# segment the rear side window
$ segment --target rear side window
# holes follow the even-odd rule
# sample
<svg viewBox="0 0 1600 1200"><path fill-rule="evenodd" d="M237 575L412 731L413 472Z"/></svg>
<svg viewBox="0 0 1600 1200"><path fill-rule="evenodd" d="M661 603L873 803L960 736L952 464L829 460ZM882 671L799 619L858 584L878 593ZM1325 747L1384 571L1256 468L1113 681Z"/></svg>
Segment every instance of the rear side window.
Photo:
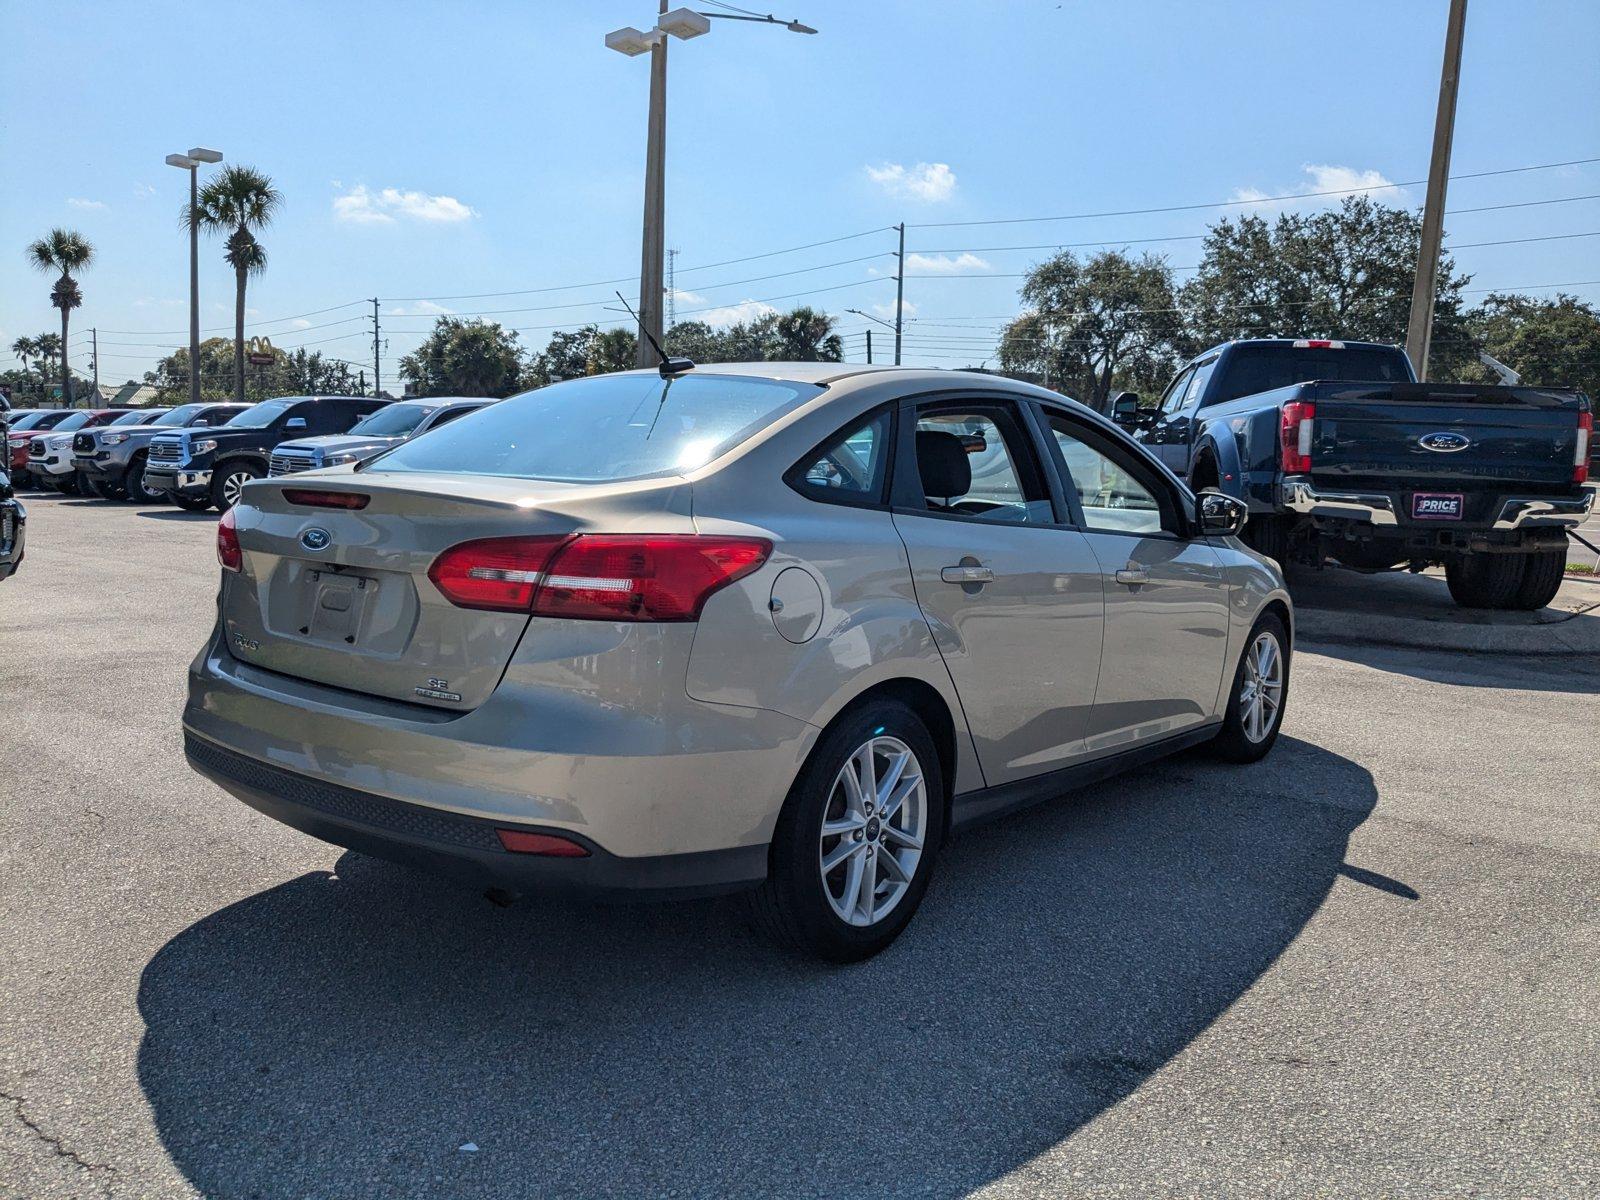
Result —
<svg viewBox="0 0 1600 1200"><path fill-rule="evenodd" d="M453 423L394 449L372 461L366 469L381 472L433 472L587 483L647 478L693 472L823 391L817 385L742 376L692 373L665 380L655 373L623 373L577 379L518 395L478 411L473 420Z"/></svg>
<svg viewBox="0 0 1600 1200"><path fill-rule="evenodd" d="M1249 345L1237 347L1229 357L1214 403L1316 380L1343 381L1408 382L1409 376L1403 356L1395 351L1382 347L1296 348L1288 344L1275 345Z"/></svg>
<svg viewBox="0 0 1600 1200"><path fill-rule="evenodd" d="M1014 524L1050 524L1055 516L1027 440L1010 405L919 411L914 434L918 479L927 512Z"/></svg>
<svg viewBox="0 0 1600 1200"><path fill-rule="evenodd" d="M885 410L848 429L811 454L791 471L788 478L792 486L815 499L831 502L875 503L882 501L887 471L891 423L889 411Z"/></svg>

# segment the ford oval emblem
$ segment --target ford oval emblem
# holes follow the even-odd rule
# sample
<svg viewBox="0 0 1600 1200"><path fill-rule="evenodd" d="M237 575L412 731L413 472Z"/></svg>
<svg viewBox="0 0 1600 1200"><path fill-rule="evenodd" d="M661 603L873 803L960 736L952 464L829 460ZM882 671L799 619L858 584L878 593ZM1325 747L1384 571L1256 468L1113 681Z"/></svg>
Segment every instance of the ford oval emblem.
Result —
<svg viewBox="0 0 1600 1200"><path fill-rule="evenodd" d="M331 544L332 540L331 534L327 530L317 527L306 529L300 536L299 542L305 549L315 552L326 550Z"/></svg>
<svg viewBox="0 0 1600 1200"><path fill-rule="evenodd" d="M1448 453L1463 451L1470 447L1471 441L1466 436L1453 432L1441 431L1422 435L1417 442L1425 449L1433 452Z"/></svg>

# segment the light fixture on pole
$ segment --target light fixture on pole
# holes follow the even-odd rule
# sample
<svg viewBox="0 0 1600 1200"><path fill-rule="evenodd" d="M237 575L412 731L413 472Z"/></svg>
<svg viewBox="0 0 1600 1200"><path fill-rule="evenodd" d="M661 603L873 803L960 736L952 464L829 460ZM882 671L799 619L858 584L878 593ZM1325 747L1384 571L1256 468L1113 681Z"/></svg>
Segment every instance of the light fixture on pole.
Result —
<svg viewBox="0 0 1600 1200"><path fill-rule="evenodd" d="M817 32L797 21L784 22L772 17L698 12L688 8L667 9L667 0L660 0L658 21L648 32L629 26L605 34L605 47L633 58L648 52L652 58L649 100L638 323L639 331L636 365L643 367L656 365L650 340L664 337L664 171L666 100L666 53L668 36L688 40L709 33L713 17L781 25L797 33Z"/></svg>
<svg viewBox="0 0 1600 1200"><path fill-rule="evenodd" d="M190 197L188 215L190 242L190 329L189 352L189 403L200 403L198 250L198 223L197 216L198 198L197 171L200 164L214 164L223 160L222 152L202 147L193 147L185 154L168 154L165 159L167 165L187 170L190 175Z"/></svg>

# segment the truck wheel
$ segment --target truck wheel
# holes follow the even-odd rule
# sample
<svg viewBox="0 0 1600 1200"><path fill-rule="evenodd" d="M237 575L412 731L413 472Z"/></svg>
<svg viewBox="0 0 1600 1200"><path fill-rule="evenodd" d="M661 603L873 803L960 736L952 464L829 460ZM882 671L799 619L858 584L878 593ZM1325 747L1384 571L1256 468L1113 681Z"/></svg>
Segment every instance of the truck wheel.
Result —
<svg viewBox="0 0 1600 1200"><path fill-rule="evenodd" d="M111 493L109 487L98 480L81 475L77 477L80 494L87 496L91 496L102 499L111 499Z"/></svg>
<svg viewBox="0 0 1600 1200"><path fill-rule="evenodd" d="M58 477L54 485L61 495L80 495L80 480L78 474L74 471Z"/></svg>
<svg viewBox="0 0 1600 1200"><path fill-rule="evenodd" d="M227 512L239 500L243 484L262 476L262 472L252 464L239 462L226 465L214 474L211 486L211 502L222 512Z"/></svg>
<svg viewBox="0 0 1600 1200"><path fill-rule="evenodd" d="M1523 577L1511 606L1517 609L1531 611L1545 607L1553 600L1561 585L1566 567L1567 552L1565 548L1558 550L1543 551L1527 556Z"/></svg>
<svg viewBox="0 0 1600 1200"><path fill-rule="evenodd" d="M1505 609L1516 607L1514 602L1524 578L1526 564L1524 555L1480 552L1463 555L1446 564L1446 579L1452 598L1462 607L1480 609Z"/></svg>
<svg viewBox="0 0 1600 1200"><path fill-rule="evenodd" d="M124 476L127 499L138 504L155 504L162 498L162 494L148 489L143 482L143 478L147 455L140 453L133 458Z"/></svg>
<svg viewBox="0 0 1600 1200"><path fill-rule="evenodd" d="M1284 519L1275 515L1258 515L1250 517L1241 536L1246 545L1283 566L1287 557L1289 542L1289 526Z"/></svg>
<svg viewBox="0 0 1600 1200"><path fill-rule="evenodd" d="M176 493L167 493L168 497L176 506L185 511L192 512L201 512L211 507L212 502L209 496L203 497L186 496Z"/></svg>

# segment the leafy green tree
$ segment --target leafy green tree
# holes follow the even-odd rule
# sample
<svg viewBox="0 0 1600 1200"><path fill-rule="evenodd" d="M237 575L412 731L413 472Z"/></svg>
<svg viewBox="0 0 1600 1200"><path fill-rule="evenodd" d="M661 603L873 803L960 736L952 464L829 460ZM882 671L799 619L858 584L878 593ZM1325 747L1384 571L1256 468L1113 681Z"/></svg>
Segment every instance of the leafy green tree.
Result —
<svg viewBox="0 0 1600 1200"><path fill-rule="evenodd" d="M1401 344L1405 340L1413 282L1419 253L1421 222L1417 213L1379 203L1366 196L1346 197L1337 208L1309 214L1283 214L1273 224L1256 215L1218 221L1207 234L1200 270L1181 291L1188 322L1186 349L1191 353L1231 338L1269 336L1324 337ZM1450 379L1474 358L1461 293L1471 277L1458 274L1448 255L1440 263L1429 373Z"/></svg>
<svg viewBox="0 0 1600 1200"><path fill-rule="evenodd" d="M245 400L252 403L282 395L326 395L355 394L357 387L355 372L346 361L326 358L320 351L272 349L272 363L248 365ZM233 397L233 343L227 338L210 338L201 343L201 393L204 400L219 401ZM187 399L189 372L188 350L183 348L160 360L155 371L146 373L143 381L157 387L160 403L181 403Z"/></svg>
<svg viewBox="0 0 1600 1200"><path fill-rule="evenodd" d="M534 357L522 382L525 387L543 387L555 382L587 375L591 344L598 331L596 326L591 324L574 331L557 331L552 334L544 350Z"/></svg>
<svg viewBox="0 0 1600 1200"><path fill-rule="evenodd" d="M51 292L51 304L61 312L60 346L64 349L69 343L69 320L71 310L82 305L82 292L73 272L80 272L92 264L95 252L91 243L78 232L56 227L45 237L35 241L27 247L26 255L32 266L47 274L54 273L58 276ZM63 402L69 406L72 402L72 384L67 356L63 351L60 355L60 378Z"/></svg>
<svg viewBox="0 0 1600 1200"><path fill-rule="evenodd" d="M1003 330L999 350L1000 365L1008 373L1037 377L1048 386L1063 388L1090 406L1104 410L1114 390L1131 389L1154 395L1176 365L1183 329L1176 306L1173 273L1163 258L1148 254L1135 259L1120 251L1107 251L1082 259L1065 250L1033 267L1020 292L1027 311Z"/></svg>
<svg viewBox="0 0 1600 1200"><path fill-rule="evenodd" d="M630 330L623 327L615 327L596 332L590 340L586 365L586 374L602 374L631 369L636 365L637 353L637 336Z"/></svg>
<svg viewBox="0 0 1600 1200"><path fill-rule="evenodd" d="M427 339L412 353L400 359L400 370L418 395L507 396L516 390L524 370L524 355L516 333L482 319L441 316Z"/></svg>
<svg viewBox="0 0 1600 1200"><path fill-rule="evenodd" d="M685 321L674 325L665 333L664 347L670 355L689 358L696 363L731 361L725 354L726 338L719 332L702 321Z"/></svg>
<svg viewBox="0 0 1600 1200"><path fill-rule="evenodd" d="M184 207L183 222L195 221L203 231L227 233L224 257L236 274L236 297L234 367L234 399L239 402L246 400L245 340L244 336L247 280L265 271L267 254L255 234L269 225L283 205L283 197L268 175L250 166L228 165L200 190L195 213Z"/></svg>
<svg viewBox="0 0 1600 1200"><path fill-rule="evenodd" d="M1551 301L1523 295L1492 293L1467 316L1467 325L1476 347L1519 373L1526 384L1537 386L1573 386L1585 391L1591 398L1600 397L1600 309L1571 295L1559 294ZM1474 362L1460 371L1463 380L1497 383L1498 377L1486 366Z"/></svg>

